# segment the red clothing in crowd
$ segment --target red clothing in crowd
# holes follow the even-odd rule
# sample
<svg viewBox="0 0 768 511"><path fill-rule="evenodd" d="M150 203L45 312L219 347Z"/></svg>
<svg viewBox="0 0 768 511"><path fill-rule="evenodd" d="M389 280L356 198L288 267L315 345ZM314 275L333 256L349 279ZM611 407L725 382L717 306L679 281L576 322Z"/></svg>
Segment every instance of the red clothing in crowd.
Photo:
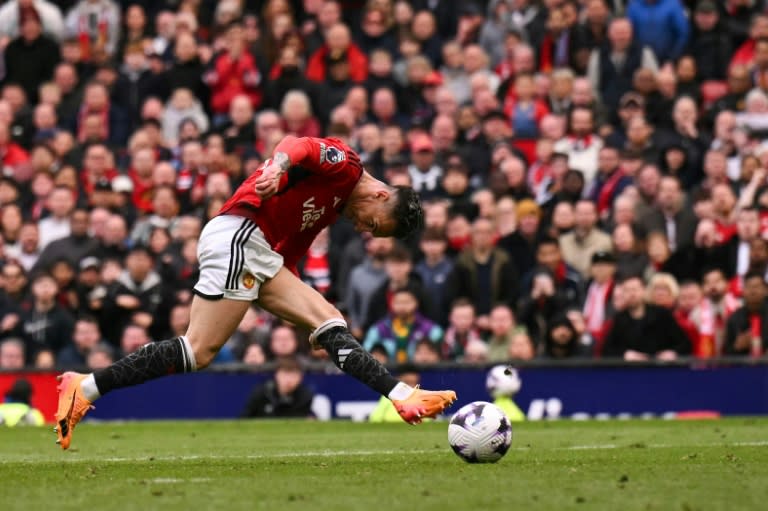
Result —
<svg viewBox="0 0 768 511"><path fill-rule="evenodd" d="M699 338L699 330L697 326L690 318L688 313L679 309L675 309L673 312L673 316L680 327L689 339L694 349L695 354L700 343Z"/></svg>
<svg viewBox="0 0 768 511"><path fill-rule="evenodd" d="M751 67L754 60L755 49L756 45L756 40L750 38L743 43L734 53L731 59L730 64L731 67L735 65L744 65L748 67Z"/></svg>
<svg viewBox="0 0 768 511"><path fill-rule="evenodd" d="M128 170L128 174L133 184L132 201L137 210L143 213L153 213L152 199L154 184L151 175L149 178L143 179L139 176L133 168Z"/></svg>
<svg viewBox="0 0 768 511"><path fill-rule="evenodd" d="M363 167L356 153L341 140L333 138L297 138L288 136L279 143L274 151L288 154L293 165L281 178L278 194L263 201L255 191L255 181L261 175L263 168L271 163L271 159L266 161L263 167L252 174L237 190L221 209L220 214L232 214L249 218L261 229L272 248L283 256L285 266L295 271L295 266L304 255L319 232L327 226L335 222L363 173Z"/></svg>
<svg viewBox="0 0 768 511"><path fill-rule="evenodd" d="M85 169L81 171L80 180L85 194L90 197L90 196L94 191L96 183L101 179L105 179L110 182L120 174L116 169L112 168L113 169L108 169L101 175L94 175L90 173Z"/></svg>
<svg viewBox="0 0 768 511"><path fill-rule="evenodd" d="M347 51L347 59L349 66L350 79L355 82L362 82L366 80L368 75L368 59L365 53L356 46L355 44L351 43ZM329 48L325 45L315 51L316 52L309 59L305 75L310 80L317 82L321 82L325 81L327 72L327 60Z"/></svg>
<svg viewBox="0 0 768 511"><path fill-rule="evenodd" d="M192 194L193 190L197 190L204 191L208 175L207 169L200 169L196 170L185 168L179 172L176 183L176 189L179 194L189 193L191 199L196 195L204 196L204 192L203 194ZM192 200L192 203L203 202L199 201Z"/></svg>
<svg viewBox="0 0 768 511"><path fill-rule="evenodd" d="M13 142L10 142L3 147L0 147L0 158L3 167L9 167L14 168L22 164L28 163L30 159L29 154L19 145Z"/></svg>
<svg viewBox="0 0 768 511"><path fill-rule="evenodd" d="M718 244L724 244L729 242L733 236L735 236L737 232L735 223L726 224L718 220L716 223L716 238Z"/></svg>
<svg viewBox="0 0 768 511"><path fill-rule="evenodd" d="M248 52L243 52L237 60L233 60L227 51L218 55L215 59L212 71L205 74L203 78L206 83L211 89L211 108L215 114L228 114L230 103L235 96L243 94L250 98L254 109L258 109L263 99L263 94L260 87L261 77L254 57Z"/></svg>
<svg viewBox="0 0 768 511"><path fill-rule="evenodd" d="M322 130L320 123L315 117L309 117L302 125L299 129L291 130L285 121L282 121L282 128L285 133L299 138L304 137L317 137L321 136Z"/></svg>

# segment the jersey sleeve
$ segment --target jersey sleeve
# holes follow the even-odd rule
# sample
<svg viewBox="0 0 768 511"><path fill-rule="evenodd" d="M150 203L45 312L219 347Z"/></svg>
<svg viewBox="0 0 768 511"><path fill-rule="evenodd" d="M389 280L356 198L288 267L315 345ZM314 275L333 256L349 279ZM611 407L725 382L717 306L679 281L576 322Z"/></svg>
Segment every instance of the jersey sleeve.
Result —
<svg viewBox="0 0 768 511"><path fill-rule="evenodd" d="M289 156L292 166L299 166L310 172L322 175L328 175L340 172L360 173L362 169L358 156L340 140L336 139L305 137L299 138L288 136L283 139L275 149L275 153L284 152Z"/></svg>

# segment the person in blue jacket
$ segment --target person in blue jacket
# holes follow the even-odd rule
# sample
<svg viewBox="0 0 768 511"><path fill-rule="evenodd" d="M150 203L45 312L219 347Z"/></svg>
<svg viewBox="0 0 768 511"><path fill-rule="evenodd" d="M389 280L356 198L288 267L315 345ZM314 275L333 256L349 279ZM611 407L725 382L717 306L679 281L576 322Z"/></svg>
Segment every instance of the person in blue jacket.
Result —
<svg viewBox="0 0 768 511"><path fill-rule="evenodd" d="M660 65L673 62L682 55L686 47L690 32L689 22L685 14L681 0L631 0L626 11L626 15L632 23L635 34L635 42L643 46L647 46L652 49Z"/></svg>

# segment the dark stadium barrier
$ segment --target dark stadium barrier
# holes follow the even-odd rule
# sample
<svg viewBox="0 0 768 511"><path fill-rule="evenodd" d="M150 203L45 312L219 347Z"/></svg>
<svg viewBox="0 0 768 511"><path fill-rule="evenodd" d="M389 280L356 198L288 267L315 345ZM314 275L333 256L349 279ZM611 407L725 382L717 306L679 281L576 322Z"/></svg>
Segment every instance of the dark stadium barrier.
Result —
<svg viewBox="0 0 768 511"><path fill-rule="evenodd" d="M518 367L523 386L515 401L531 420L553 418L599 418L696 416L702 413L706 415L768 415L768 361L742 362L704 362L626 365L615 362L548 364L536 363ZM239 415L252 388L270 376L268 372L245 372L240 366L210 370L192 375L174 376L110 394L99 401L88 417L94 420L232 418ZM304 380L317 394L314 409L320 419L337 418L363 420L376 403L377 395L352 379L339 374L328 374L309 371ZM426 388L451 388L457 391L460 404L476 400L490 400L484 385L488 367L468 367L453 364L422 370L422 386ZM18 377L28 378L34 389L33 403L51 421L56 405L54 373L46 372L0 373L0 395L4 393Z"/></svg>

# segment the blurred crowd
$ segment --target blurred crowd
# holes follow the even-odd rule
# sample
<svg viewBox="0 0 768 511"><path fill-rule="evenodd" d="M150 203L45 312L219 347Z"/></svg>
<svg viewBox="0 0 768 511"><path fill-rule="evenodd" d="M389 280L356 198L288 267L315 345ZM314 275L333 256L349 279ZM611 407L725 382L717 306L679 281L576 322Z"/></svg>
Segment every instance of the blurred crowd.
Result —
<svg viewBox="0 0 768 511"><path fill-rule="evenodd" d="M102 367L148 342L183 334L189 321L192 286L197 279L197 240L202 226L285 135L339 137L357 150L370 173L392 184L411 184L420 193L426 213L423 233L408 242L362 237L344 220L320 235L296 271L347 315L352 332L382 361L393 364L613 357L636 360L733 355L763 357L768 349L768 16L765 0L496 0L486 1L410 0L9 0L0 9L0 367ZM253 307L217 358L216 363L323 360L324 353L309 351L306 335Z"/></svg>

